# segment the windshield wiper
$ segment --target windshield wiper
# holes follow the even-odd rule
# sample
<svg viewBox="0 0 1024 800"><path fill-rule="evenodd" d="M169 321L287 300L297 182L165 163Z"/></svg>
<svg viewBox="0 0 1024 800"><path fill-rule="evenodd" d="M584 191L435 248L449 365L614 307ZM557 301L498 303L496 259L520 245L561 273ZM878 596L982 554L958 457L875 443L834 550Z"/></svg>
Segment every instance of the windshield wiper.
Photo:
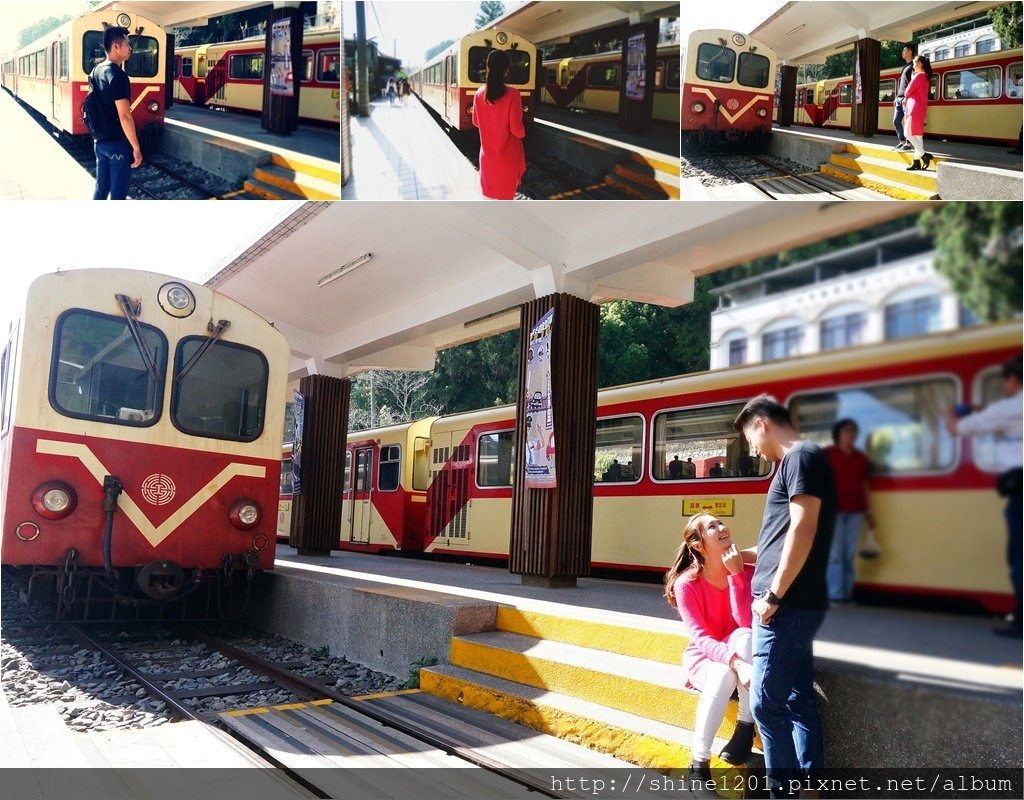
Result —
<svg viewBox="0 0 1024 800"><path fill-rule="evenodd" d="M138 314L141 306L134 304L125 294L116 294L115 296L125 315L129 331L148 371L154 381L160 382L162 378L151 355L146 348L138 322Z"/></svg>
<svg viewBox="0 0 1024 800"><path fill-rule="evenodd" d="M208 324L208 330L211 334L202 344L191 357L182 367L180 371L175 377L175 381L180 382L191 370L214 343L220 339L231 323L230 321L221 319L215 327L211 320Z"/></svg>

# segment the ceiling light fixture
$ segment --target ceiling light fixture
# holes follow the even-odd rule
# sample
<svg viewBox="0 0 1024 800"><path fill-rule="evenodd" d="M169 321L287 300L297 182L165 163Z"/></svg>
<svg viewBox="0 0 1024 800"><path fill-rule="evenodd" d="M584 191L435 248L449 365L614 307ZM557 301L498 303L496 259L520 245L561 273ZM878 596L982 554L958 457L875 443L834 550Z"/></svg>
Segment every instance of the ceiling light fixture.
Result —
<svg viewBox="0 0 1024 800"><path fill-rule="evenodd" d="M789 36L799 31L800 31L806 27L806 22L799 25L786 32L785 36Z"/></svg>
<svg viewBox="0 0 1024 800"><path fill-rule="evenodd" d="M317 283L319 289L334 281L351 272L370 261L373 257L373 253L364 253L344 265L320 278Z"/></svg>

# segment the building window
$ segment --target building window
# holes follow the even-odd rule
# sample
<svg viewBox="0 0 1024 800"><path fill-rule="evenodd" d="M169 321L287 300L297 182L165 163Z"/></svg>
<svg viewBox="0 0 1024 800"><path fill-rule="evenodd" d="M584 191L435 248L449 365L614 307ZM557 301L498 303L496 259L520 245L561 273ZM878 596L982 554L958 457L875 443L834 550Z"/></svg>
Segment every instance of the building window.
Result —
<svg viewBox="0 0 1024 800"><path fill-rule="evenodd" d="M939 61L946 60L950 58L950 52L949 48L941 48L943 49L936 50L933 61L937 62Z"/></svg>
<svg viewBox="0 0 1024 800"><path fill-rule="evenodd" d="M969 55L970 51L970 45L965 43L965 44L956 45L954 49L954 57L957 58L963 57Z"/></svg>
<svg viewBox="0 0 1024 800"><path fill-rule="evenodd" d="M821 324L820 336L821 340L820 350L829 350L862 343L864 331L866 324L866 313L858 312L824 320Z"/></svg>
<svg viewBox="0 0 1024 800"><path fill-rule="evenodd" d="M997 40L994 38L986 38L978 41L976 44L976 54L983 54L996 51L997 49Z"/></svg>
<svg viewBox="0 0 1024 800"><path fill-rule="evenodd" d="M897 339L929 333L940 329L940 302L938 296L929 296L887 305L885 311L885 336L887 340Z"/></svg>
<svg viewBox="0 0 1024 800"><path fill-rule="evenodd" d="M799 355L804 335L803 327L792 327L762 334L762 360L767 361L781 359L792 356Z"/></svg>
<svg viewBox="0 0 1024 800"><path fill-rule="evenodd" d="M735 339L729 342L729 353L728 366L740 366L747 362L747 338L741 338Z"/></svg>

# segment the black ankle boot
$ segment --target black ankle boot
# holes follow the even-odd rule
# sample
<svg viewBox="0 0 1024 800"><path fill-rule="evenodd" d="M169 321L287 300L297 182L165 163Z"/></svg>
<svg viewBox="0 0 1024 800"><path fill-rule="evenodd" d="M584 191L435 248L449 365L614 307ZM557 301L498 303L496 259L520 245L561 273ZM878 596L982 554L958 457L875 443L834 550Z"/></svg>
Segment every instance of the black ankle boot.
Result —
<svg viewBox="0 0 1024 800"><path fill-rule="evenodd" d="M733 765L744 764L749 760L753 743L754 731L754 723L739 721L736 725L733 735L720 753L722 759Z"/></svg>
<svg viewBox="0 0 1024 800"><path fill-rule="evenodd" d="M906 168L907 171L914 171L922 169L921 161L916 159L915 159L911 165Z"/></svg>
<svg viewBox="0 0 1024 800"><path fill-rule="evenodd" d="M922 157L923 167L925 170L929 169L931 163L933 158L930 154L924 153Z"/></svg>
<svg viewBox="0 0 1024 800"><path fill-rule="evenodd" d="M687 773L687 782L690 796L696 800L720 800L715 787L715 782L711 772L709 761L701 762L693 761L690 766Z"/></svg>

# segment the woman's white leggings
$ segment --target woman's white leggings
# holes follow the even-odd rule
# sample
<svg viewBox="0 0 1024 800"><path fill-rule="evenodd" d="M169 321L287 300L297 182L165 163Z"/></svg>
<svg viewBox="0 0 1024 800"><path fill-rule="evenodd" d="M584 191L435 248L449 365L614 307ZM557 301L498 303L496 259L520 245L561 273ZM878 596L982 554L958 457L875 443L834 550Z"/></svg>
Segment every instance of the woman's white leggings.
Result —
<svg viewBox="0 0 1024 800"><path fill-rule="evenodd" d="M923 156L925 152L924 141L924 135L908 135L908 139L913 147L914 155L915 160L920 160Z"/></svg>
<svg viewBox="0 0 1024 800"><path fill-rule="evenodd" d="M692 761L709 761L714 737L724 718L727 705L734 690L738 693L739 706L737 716L737 721L752 722L749 700L749 690L738 683L737 674L728 665L706 659L700 666L696 674L689 681L701 692L697 707L692 756ZM745 628L739 630L731 637L735 652L741 660L751 663L752 632Z"/></svg>

